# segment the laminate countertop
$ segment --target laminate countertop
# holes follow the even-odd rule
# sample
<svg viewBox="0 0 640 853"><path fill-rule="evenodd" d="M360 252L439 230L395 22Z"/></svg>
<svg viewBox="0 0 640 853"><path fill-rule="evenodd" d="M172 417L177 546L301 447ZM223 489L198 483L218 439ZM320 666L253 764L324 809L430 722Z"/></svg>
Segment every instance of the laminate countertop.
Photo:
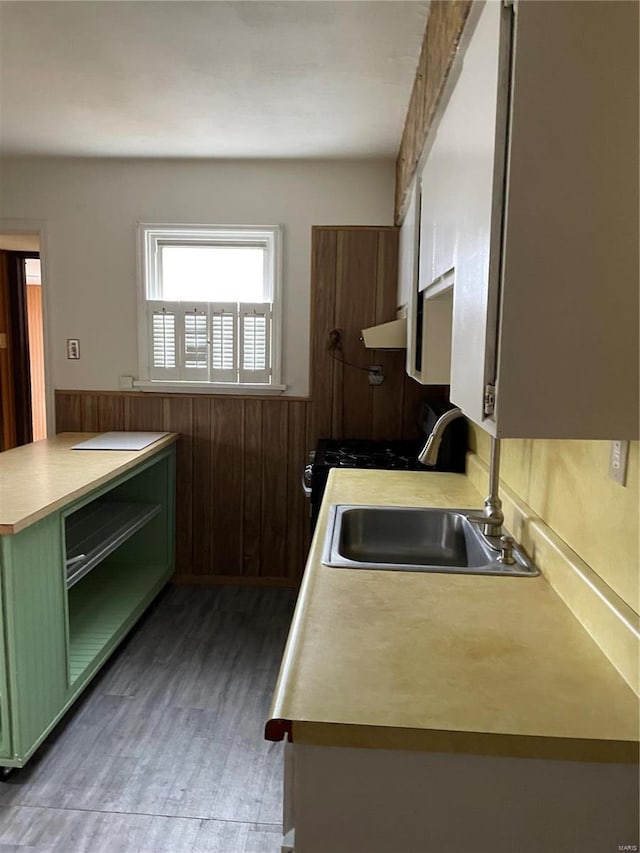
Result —
<svg viewBox="0 0 640 853"><path fill-rule="evenodd" d="M288 737L296 743L594 761L638 762L638 698L542 575L535 577L503 577L331 568L320 563L330 504L400 505L481 508L482 497L462 474L333 469L329 480L279 675L265 735L272 741Z"/></svg>
<svg viewBox="0 0 640 853"><path fill-rule="evenodd" d="M61 433L61 434L0 453L0 534L14 534L77 498L108 482L176 441L178 434L170 433L140 451L70 450L75 445L99 433Z"/></svg>

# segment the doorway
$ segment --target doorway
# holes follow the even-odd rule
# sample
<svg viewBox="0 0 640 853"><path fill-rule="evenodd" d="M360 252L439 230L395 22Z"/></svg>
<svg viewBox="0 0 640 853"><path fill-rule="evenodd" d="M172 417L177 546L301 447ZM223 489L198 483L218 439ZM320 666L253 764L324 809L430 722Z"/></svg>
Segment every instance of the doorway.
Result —
<svg viewBox="0 0 640 853"><path fill-rule="evenodd" d="M45 382L42 280L38 235L0 235L0 451L45 438L47 433L47 416Z"/></svg>

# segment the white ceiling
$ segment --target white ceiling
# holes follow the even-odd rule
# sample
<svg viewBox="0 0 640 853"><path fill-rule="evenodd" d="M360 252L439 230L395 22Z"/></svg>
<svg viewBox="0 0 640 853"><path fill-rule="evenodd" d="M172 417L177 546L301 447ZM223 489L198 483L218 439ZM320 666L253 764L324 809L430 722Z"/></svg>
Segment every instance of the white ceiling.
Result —
<svg viewBox="0 0 640 853"><path fill-rule="evenodd" d="M428 13L427 0L285 1L164 0L47 2L0 2L0 151L7 154L145 157L306 157L394 157L397 151Z"/></svg>

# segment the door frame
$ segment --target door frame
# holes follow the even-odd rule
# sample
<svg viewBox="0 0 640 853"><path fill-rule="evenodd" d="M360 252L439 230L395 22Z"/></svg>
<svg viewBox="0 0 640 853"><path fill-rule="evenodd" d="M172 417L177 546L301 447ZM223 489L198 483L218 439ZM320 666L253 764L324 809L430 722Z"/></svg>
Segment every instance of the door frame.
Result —
<svg viewBox="0 0 640 853"><path fill-rule="evenodd" d="M55 432L55 396L53 384L53 367L51 323L51 302L49 290L50 270L46 223L45 220L0 218L0 234L13 235L33 235L38 237L41 266L42 312L44 352L44 375L47 437L53 436Z"/></svg>

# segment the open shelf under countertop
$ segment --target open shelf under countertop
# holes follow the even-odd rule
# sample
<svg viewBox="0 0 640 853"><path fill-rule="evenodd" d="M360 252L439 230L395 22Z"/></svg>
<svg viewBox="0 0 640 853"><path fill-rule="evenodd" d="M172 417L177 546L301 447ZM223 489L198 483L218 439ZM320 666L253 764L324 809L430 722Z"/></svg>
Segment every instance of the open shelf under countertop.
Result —
<svg viewBox="0 0 640 853"><path fill-rule="evenodd" d="M157 504L130 502L118 502L105 500L93 502L75 512L67 518L65 527L66 543L67 587L70 588L161 511L161 506Z"/></svg>

